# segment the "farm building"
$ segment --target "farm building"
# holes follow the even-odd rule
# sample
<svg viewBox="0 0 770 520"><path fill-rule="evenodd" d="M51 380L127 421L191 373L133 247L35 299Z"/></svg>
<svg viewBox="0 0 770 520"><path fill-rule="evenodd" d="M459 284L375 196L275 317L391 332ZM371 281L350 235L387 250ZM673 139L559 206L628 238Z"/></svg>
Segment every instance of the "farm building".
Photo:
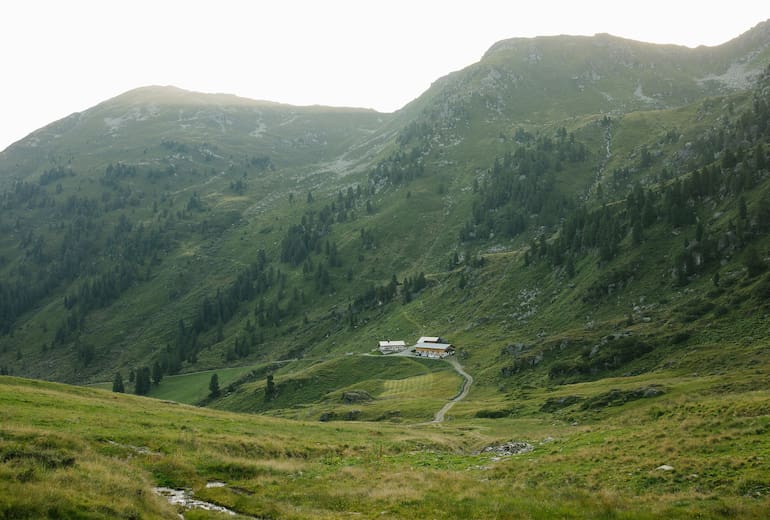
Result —
<svg viewBox="0 0 770 520"><path fill-rule="evenodd" d="M424 336L419 339L417 343L419 344L424 343L446 343L439 337L428 337Z"/></svg>
<svg viewBox="0 0 770 520"><path fill-rule="evenodd" d="M427 342L420 342L415 345L415 352L418 356L433 358L443 358L453 354L455 350L453 345L445 343Z"/></svg>
<svg viewBox="0 0 770 520"><path fill-rule="evenodd" d="M379 341L379 345L378 348L381 353L386 354L400 352L406 349L405 341L400 340L394 341L386 340L388 341Z"/></svg>

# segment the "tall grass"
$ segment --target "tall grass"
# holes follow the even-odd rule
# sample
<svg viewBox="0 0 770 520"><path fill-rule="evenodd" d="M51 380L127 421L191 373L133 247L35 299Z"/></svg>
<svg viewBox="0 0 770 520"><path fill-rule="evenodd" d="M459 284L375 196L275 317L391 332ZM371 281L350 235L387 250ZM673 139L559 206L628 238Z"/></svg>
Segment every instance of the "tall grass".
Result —
<svg viewBox="0 0 770 520"><path fill-rule="evenodd" d="M658 397L592 411L572 410L569 423L566 414L537 412L546 394L535 392L524 401L525 416L492 420L455 418L440 425L400 425L365 422L304 422L234 414L108 392L5 377L0 378L0 515L12 518L133 518L173 518L176 513L150 490L153 485L192 488L199 498L219 503L246 515L277 518L406 517L435 518L764 518L770 504L769 473L762 454L770 452L768 390L751 390L740 394L719 392L715 384L738 379L663 379L667 392ZM484 446L510 440L528 441L536 447L531 453L501 458L478 452ZM573 391L586 395L600 394L621 380L578 384ZM225 488L205 488L208 481L226 482ZM486 405L471 396L466 408ZM658 468L665 463L675 468L669 472Z"/></svg>

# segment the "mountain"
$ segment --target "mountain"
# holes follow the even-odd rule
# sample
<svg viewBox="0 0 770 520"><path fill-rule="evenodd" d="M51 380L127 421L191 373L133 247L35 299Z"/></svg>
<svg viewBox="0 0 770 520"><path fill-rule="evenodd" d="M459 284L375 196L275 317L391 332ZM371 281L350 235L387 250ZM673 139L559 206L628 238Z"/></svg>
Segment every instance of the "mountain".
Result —
<svg viewBox="0 0 770 520"><path fill-rule="evenodd" d="M497 120L522 122L551 123L588 114L612 113L619 114L640 110L678 107L706 96L723 94L747 88L751 77L763 69L768 60L768 22L763 22L739 37L721 46L692 49L680 46L647 44L603 34L592 37L558 36L504 40L493 45L478 63L437 80L425 94L401 110L412 119L423 109L435 118L448 110L475 107L485 113L487 122Z"/></svg>
<svg viewBox="0 0 770 520"><path fill-rule="evenodd" d="M0 403L0 517L171 518L182 512L155 495L160 485L252 518L410 517L489 518L507 517L764 518L770 501L769 475L761 454L768 452L770 259L770 23L765 22L722 46L694 49L634 42L606 35L505 40L494 45L479 62L437 80L423 95L392 115L351 108L297 107L155 86L136 89L39 130L0 153ZM451 362L376 353L378 340L416 341L419 336L440 336L456 348Z"/></svg>
<svg viewBox="0 0 770 520"><path fill-rule="evenodd" d="M524 359L544 361L525 377L562 381L655 370L667 355L667 343L700 342L704 322L725 323L715 338L730 337L735 327L731 313L762 301L765 243L765 70L770 59L770 25L765 22L732 41L712 49L654 45L609 36L517 38L496 43L479 62L436 81L422 96L392 115L352 108L296 107L220 94L201 94L170 87L142 87L40 129L0 154L2 201L0 256L0 368L14 374L77 383L111 380L114 373L156 365L161 375L297 358L316 359L369 350L377 338L409 337L438 332L463 344L484 384L506 386ZM646 339L629 340L633 354L619 355L605 345L608 337L629 332ZM753 330L755 317L740 321Z"/></svg>
<svg viewBox="0 0 770 520"><path fill-rule="evenodd" d="M124 161L143 161L148 165L165 165L154 150L165 141L173 141L169 136L178 136L185 140L183 144L202 154L207 148L213 159L217 155L214 149L222 148L222 153L268 157L282 167L306 166L338 158L354 144L380 127L389 117L370 110L321 107L296 107L269 102L256 101L225 94L202 94L171 87L145 87L130 91L81 113L76 113L35 132L7 149L3 154L4 178L24 179L50 164L100 164L113 161L117 155ZM82 149L88 149L88 159L82 157ZM196 158L187 158L192 164Z"/></svg>

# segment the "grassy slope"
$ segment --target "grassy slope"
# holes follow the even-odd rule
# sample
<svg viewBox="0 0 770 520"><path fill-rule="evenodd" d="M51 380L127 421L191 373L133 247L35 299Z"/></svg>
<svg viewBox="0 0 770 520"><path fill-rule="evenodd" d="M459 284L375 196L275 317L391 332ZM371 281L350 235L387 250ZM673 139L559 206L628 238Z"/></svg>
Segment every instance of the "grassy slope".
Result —
<svg viewBox="0 0 770 520"><path fill-rule="evenodd" d="M671 274L672 260L684 238L695 236L694 225L674 230L661 222L645 231L647 241L636 249L625 238L620 255L610 264L600 268L592 254L578 262L575 279L541 263L524 268L519 242L504 244L503 252L486 254L483 269L462 268L449 273L445 267L461 217L445 208L467 203L456 197L470 182L467 173L458 170L454 189L445 195L435 191L435 178L419 179L408 186L388 191L377 200L377 211L351 223L337 225L333 232L347 260L359 253L356 230L362 225L383 229L381 242L394 243L399 236L404 251L428 251L409 264L406 257L367 253L358 269L365 274L345 286L340 272L332 273L341 281L339 294L321 297L322 306L311 311L309 325L300 326L294 338L314 337L309 357L332 357L369 349L374 339L399 336L409 339L438 332L458 345L468 368L477 376L476 395L481 409L510 410L517 397L514 389L527 385L551 388L566 381L549 378L548 368L555 359L576 360L585 348L599 345L608 334L627 332L654 346L656 351L616 370L595 374L597 378L665 369L674 366L686 371L744 369L743 363L753 359L768 333L760 324L767 300L762 296L766 278L746 278L740 254L724 261L722 290L714 291L710 271L696 276L686 288L675 287ZM657 144L669 129L684 127L695 135L699 127L686 127L702 109L696 106L680 110L630 114L613 125L614 138L611 166L633 163L640 141L662 152L661 165L679 148ZM365 314L366 324L353 329L330 318L326 310L370 283L382 283L394 271L411 274L426 270L432 287L406 306L395 302ZM354 383L325 375L328 385L320 389L310 384L303 391L286 392L270 413L294 418L315 419L326 411L338 411L341 418L351 409L361 410L365 419L382 419L386 411L398 409L406 420L431 417L430 408L406 406L382 400L361 407L332 404L330 399ZM583 298L590 287L607 271L633 266L633 278L623 289L599 302L586 303ZM265 376L261 376L215 405L239 411L267 411L261 400ZM525 354L543 352L546 362L511 378L500 373L517 358L502 348L517 342L526 345ZM369 370L349 363L339 370L375 394L383 388L368 377ZM288 364L277 381L307 381L304 364ZM722 212L719 225L735 217L736 208L730 200L713 205L713 213ZM414 216L425 233L409 234L412 223L398 216L409 207L421 208ZM600 141L594 123L589 119L578 135ZM618 198L609 204L622 204L625 186L609 194ZM460 271L464 269L468 285L463 291L458 288ZM200 379L191 384L201 396L207 382ZM701 126L707 126L710 119L698 117ZM164 396L175 399L176 390ZM326 365L333 372L336 361ZM750 195L750 207L757 197ZM462 413L460 405L452 413ZM211 361L218 362L212 350Z"/></svg>
<svg viewBox="0 0 770 520"><path fill-rule="evenodd" d="M96 360L85 367L75 361L71 344L52 352L48 351L54 331L66 315L61 306L64 295L75 293L87 275L54 293L42 307L21 318L15 335L2 338L1 353L19 355L16 372L65 380L103 380L111 377L111 369L148 363L163 343L171 341L178 319L190 320L200 299L227 285L240 270L254 260L257 250L264 248L273 259L287 222L297 221L305 206L287 204L290 192L303 201L306 194L332 182L336 185L340 171L327 161L335 160L363 137L374 131L388 116L364 110L290 107L251 101L150 88L134 91L38 131L31 139L4 152L1 183L7 190L18 177L37 185L38 174L56 164L68 165L77 174L57 180L63 190L54 195L53 185L47 189L58 208L73 196L99 199L114 194L99 181L107 164L121 162L139 167L139 175L120 182L140 198L136 206L99 215L101 229L111 230L122 215L137 225L170 222L169 240L154 265L146 265L147 281L124 293L114 305L92 312L80 339L97 347ZM58 218L55 208L16 212L47 245L47 254L56 256L62 232L51 228ZM24 233L7 226L12 219L9 212L0 223L7 238L0 243L1 272L11 275L20 257L18 243ZM222 232L200 233L195 228L205 221L213 222L235 211L238 218ZM205 210L175 221L174 215L183 210L193 193L200 194ZM259 171L248 164L249 158L269 155L275 170ZM221 366L221 349L214 360L204 357L198 369ZM175 173L155 180L145 176L147 170L165 171L172 167ZM242 179L247 185L244 195L233 192L229 185ZM113 132L105 132L105 121L121 120ZM183 147L182 151L161 144L170 137ZM250 135L248 125L264 126L263 134ZM50 151L45 158L37 150L44 145ZM344 164L344 168L354 168L354 159ZM221 120L228 117L229 124L220 125Z"/></svg>
<svg viewBox="0 0 770 520"><path fill-rule="evenodd" d="M579 384L561 389L563 395L599 396L612 389L634 389L656 383L666 394L608 407L597 405L581 410L579 404L550 414L537 412L547 394L537 390L519 392L516 418L466 420L481 404L471 399L445 425L411 426L347 422L310 423L220 412L149 399L5 377L0 378L2 425L0 437L0 512L15 518L72 516L88 518L141 517L173 518L173 511L150 491L152 485L193 488L198 498L221 503L243 514L276 518L414 517L535 518L691 518L762 518L770 504L767 468L762 454L770 450L768 393L763 384L768 371L758 368L755 379L734 375L687 377L672 373ZM536 447L532 453L497 460L488 454L475 454L482 446L507 440L528 441ZM227 482L224 488L205 488L206 481ZM655 469L664 464L672 465L673 471Z"/></svg>
<svg viewBox="0 0 770 520"><path fill-rule="evenodd" d="M109 161L162 169L173 165L177 173L154 183L139 176L127 184L144 196L139 207L104 215L101 224L109 230L122 214L137 223L161 219L150 209L153 201L172 214L183 208L194 191L200 194L206 209L172 224L172 239L156 264L144 266L148 276L111 305L88 315L80 340L95 347L95 358L87 367L75 360L71 343L52 351L46 349L57 326L64 319L63 296L76 290L79 283L57 292L38 309L20 319L14 336L1 339L0 360L19 374L80 382L109 380L116 369L152 363L163 346L172 341L179 319L191 320L202 297L225 287L262 247L275 259L286 228L308 210L320 210L341 189L368 182L359 169L370 162L390 134L377 132L390 120L388 132L416 117L431 121L438 131L426 160L428 175L404 187L380 191L372 197L374 215L364 214L361 200L355 220L335 225L328 239L338 242L344 266L330 270L334 293L319 295L299 271L280 264L292 286L303 290L309 299L305 309L311 322L306 326L298 316L278 329L264 331L269 339L246 362L276 360L297 347L309 348L311 357L362 350L379 336L431 334L434 323L418 317L421 304L414 311L393 305L369 317L368 324L347 332L329 319L330 309L342 309L371 284L384 284L392 277L444 272L450 255L464 246L457 244L458 231L468 218L472 201L470 186L498 155L517 146L509 139L517 126L548 135L564 124L590 147L590 160L579 168L566 168L559 182L566 193L586 193L604 151L603 135L594 112L607 108L587 104L566 76L585 72L585 57L597 53L592 65L603 77L588 82L611 95L624 110L632 110L636 83L666 74L689 53L683 49L638 45L610 38L574 40L573 55L564 54L562 36L535 41L543 60L538 64L526 64L527 45L490 53L482 62L436 83L424 98L393 118L366 111L290 107L224 96L207 96L163 88L138 89L37 132L37 147L18 146L4 153L6 171L33 181L50 164L70 164L79 175L61 180L63 193L54 197L58 205L73 195L99 197L104 190L96 180ZM608 177L613 168L632 165L640 143L671 128L686 129L697 136L696 113L681 111L636 112L616 122L612 156L604 171ZM187 370L213 369L224 365L224 352L241 332L254 304L250 301L224 329L225 340L217 343L212 332L201 339L208 347ZM629 60L618 62L617 53L633 55L643 63L660 59L668 64L666 70L638 69L630 85L612 83ZM716 58L688 65L687 74L699 76L745 52L727 49ZM195 231L202 222L215 220L229 212L237 214L237 220L220 232L202 233ZM21 261L16 245L23 237L4 220L9 233L0 250L4 257ZM269 154L277 170L259 173L247 167L248 157ZM40 210L24 216L44 222L34 231L54 245L56 233L47 228L49 215ZM551 112L538 124L516 112L543 102ZM363 227L377 232L377 245L373 251L362 251L358 235ZM516 241L483 244L515 251L530 238L525 236ZM541 85L555 83L563 105L553 106L556 90L543 98ZM166 149L161 143L171 137L186 147L184 152ZM529 78L523 83L494 75L497 69ZM247 186L242 196L233 192L228 185L245 177ZM496 338L486 337L499 347L506 339L505 325ZM499 95L504 106L499 112L487 97ZM675 92L665 103L680 104L682 92ZM460 309L441 307L447 317L465 311ZM10 273L17 263L8 260L0 270ZM315 204L303 202L308 191L315 192ZM345 154L354 143L357 148L349 164ZM720 114L716 111L699 124L710 124ZM622 200L626 191L618 189L612 200ZM685 94L695 96L690 77ZM379 144L372 147L360 145L371 138ZM44 145L51 150L47 155L36 153ZM645 85L645 96L658 91ZM294 204L288 204L289 193L295 194ZM355 276L347 282L349 268Z"/></svg>
<svg viewBox="0 0 770 520"><path fill-rule="evenodd" d="M464 247L455 239L470 210L472 181L515 143L506 140L519 124L507 118L487 118L486 101L474 98L465 106L464 127L442 130L429 156L429 174L407 185L379 191L373 198L374 212L334 226L330 238L338 242L344 265L331 271L335 292L319 295L297 269L283 267L290 281L308 294L307 323L299 316L267 331L269 338L243 365L219 373L225 396L211 406L314 421L332 411L335 424L272 421L9 379L3 384L3 479L11 484L3 506L34 516L61 516L67 508L94 511L94 515L119 516L160 507L151 499L105 507L106 490L97 490L92 506L77 501L74 484L88 468L123 463L146 491L148 480L193 488L244 513L281 517L342 517L359 511L365 515L475 517L526 516L625 517L758 516L768 507L767 471L760 454L767 451L767 298L768 276L746 277L740 253L723 259L721 290L714 289L710 271L695 276L685 288L672 284L671 265L684 240L695 235L694 225L673 229L659 222L645 231L646 243L634 248L626 236L617 259L601 267L591 254L579 260L573 280L543 262L523 266L523 251L530 237L481 243L485 267L446 270L451 253ZM73 372L66 351L40 352L61 310L51 301L5 344L4 360L26 372L84 379L111 376L113 367L145 363L167 338L180 316L191 316L200 297L224 286L263 246L274 256L285 226L307 209L319 210L340 188L366 179L355 172L341 180L330 168L286 168L250 179L245 196L235 196L226 186L242 172L208 178L206 173L191 174L192 184L180 185L177 209L193 191L207 187L204 199L211 212L193 217L191 227L221 209L236 209L244 218L232 229L212 237L183 232L148 282L133 288L116 303L90 316L84 338L101 346L89 373ZM609 205L622 205L629 186L610 187L614 168L632 167L628 183L684 167L675 153L727 115L728 103L719 98L679 109L636 112L613 118L611 152L601 177ZM456 391L459 379L442 364L419 365L402 360L345 355L369 350L376 339L442 334L459 346L459 357L477 381L468 399L452 408L448 425L420 427ZM594 349L608 349L607 336L627 332L656 349L620 367L583 376L550 377L553 362L577 363ZM409 304L389 302L364 313L354 327L335 315L368 286L424 271L432 285ZM563 123L591 148L587 167L564 172L564 191L584 193L604 159L604 134L595 115L537 125L522 122L528 131L550 133ZM193 403L205 397L211 371L165 379L154 395ZM209 333L195 369L222 366L224 351L251 316L249 303L224 330L225 341L217 344ZM537 443L534 453L497 463L471 452L488 443L513 439ZM583 297L596 280L619 267L634 271L625 286L598 302L586 303ZM287 357L300 345L308 358L274 368L279 394L274 403L263 400L266 366L251 363ZM48 482L62 490L49 513L12 490ZM738 212L733 199L710 201L708 225L722 228ZM362 250L358 236L361 227L378 230L376 250ZM76 177L63 180L65 195L80 189L98 194L98 188ZM642 145L657 154L651 170L634 170ZM623 404L634 390L653 386L666 394ZM365 389L375 400L345 405L342 393ZM136 492L129 481L109 483L106 472L94 470L103 486ZM767 187L767 178L746 198L751 211ZM204 482L221 479L238 488L203 489ZM505 371L521 359L533 360L531 367L514 373ZM341 422L352 412L378 424ZM572 399L548 412L541 408L561 396ZM128 446L146 446L159 453L139 456ZM90 417L89 407L106 418L76 422L76 416ZM671 129L681 133L678 144L663 139ZM83 451L84 462L69 463L69 454ZM738 110L749 101L739 94L731 99ZM308 190L316 192L316 203L303 202ZM242 144L230 144L234 153L246 153ZM143 218L152 218L147 207L136 211ZM767 251L767 237L759 238L757 245ZM44 418L41 405L57 412ZM654 469L671 463L673 473ZM461 271L468 285L459 290ZM627 95L635 85L619 85ZM227 171L227 159L215 166ZM348 267L356 274L346 282ZM289 191L298 197L288 205Z"/></svg>

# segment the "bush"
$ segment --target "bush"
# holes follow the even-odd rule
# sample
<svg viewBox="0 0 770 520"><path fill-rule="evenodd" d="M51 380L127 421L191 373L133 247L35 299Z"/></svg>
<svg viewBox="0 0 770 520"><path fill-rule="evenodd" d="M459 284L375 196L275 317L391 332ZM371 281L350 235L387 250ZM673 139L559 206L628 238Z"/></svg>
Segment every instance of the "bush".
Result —
<svg viewBox="0 0 770 520"><path fill-rule="evenodd" d="M671 343L677 345L683 343L688 340L691 336L691 334L687 331L681 331L674 334L671 338Z"/></svg>
<svg viewBox="0 0 770 520"><path fill-rule="evenodd" d="M511 410L505 409L499 410L480 410L475 413L475 418L487 418L494 419L507 417L511 415Z"/></svg>

